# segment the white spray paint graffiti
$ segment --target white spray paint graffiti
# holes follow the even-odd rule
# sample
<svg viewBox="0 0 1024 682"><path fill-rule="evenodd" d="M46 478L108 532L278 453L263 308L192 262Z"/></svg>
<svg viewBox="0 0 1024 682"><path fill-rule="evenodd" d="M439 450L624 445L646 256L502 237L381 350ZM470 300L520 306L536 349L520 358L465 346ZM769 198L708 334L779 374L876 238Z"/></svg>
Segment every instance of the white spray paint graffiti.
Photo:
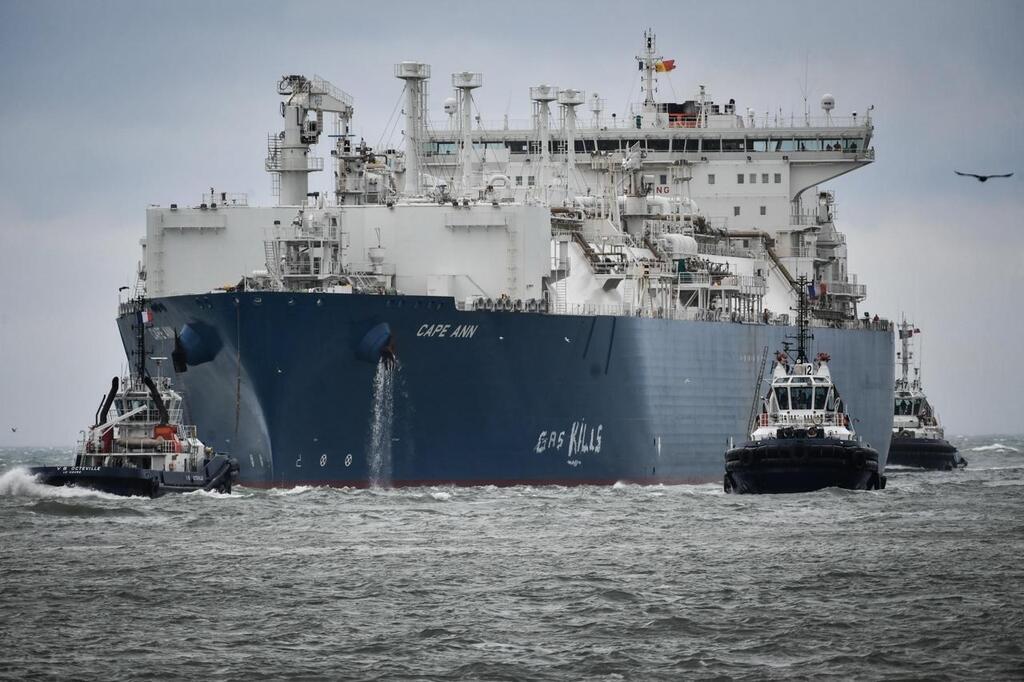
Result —
<svg viewBox="0 0 1024 682"><path fill-rule="evenodd" d="M568 432L564 430L541 431L538 436L534 450L538 454L548 451L559 452L565 450L569 459L567 463L575 467L581 463L577 458L580 454L595 453L601 453L603 424L590 425L583 421L574 421Z"/></svg>

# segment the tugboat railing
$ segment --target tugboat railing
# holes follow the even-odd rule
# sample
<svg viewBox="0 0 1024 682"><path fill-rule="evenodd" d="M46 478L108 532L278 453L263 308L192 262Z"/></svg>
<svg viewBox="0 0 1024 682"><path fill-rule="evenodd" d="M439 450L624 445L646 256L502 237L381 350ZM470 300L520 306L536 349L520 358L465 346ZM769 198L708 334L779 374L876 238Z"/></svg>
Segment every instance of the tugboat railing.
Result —
<svg viewBox="0 0 1024 682"><path fill-rule="evenodd" d="M847 422L845 413L829 412L811 412L795 414L791 413L782 413L770 414L762 412L759 416L758 426L765 427L776 425L821 426L843 426Z"/></svg>

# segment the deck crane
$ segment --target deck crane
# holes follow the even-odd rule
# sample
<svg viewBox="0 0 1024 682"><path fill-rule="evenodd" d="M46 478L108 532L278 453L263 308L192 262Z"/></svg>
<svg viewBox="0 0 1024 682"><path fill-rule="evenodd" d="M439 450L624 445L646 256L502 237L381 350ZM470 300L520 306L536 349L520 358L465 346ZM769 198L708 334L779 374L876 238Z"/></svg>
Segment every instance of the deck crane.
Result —
<svg viewBox="0 0 1024 682"><path fill-rule="evenodd" d="M351 97L326 80L317 76L310 78L295 74L282 76L277 85L278 94L287 98L281 105L281 114L285 121L283 132L268 135L268 148L265 169L275 175L275 193L279 195L279 204L283 206L303 206L308 198L308 173L323 170L323 158L310 155L310 146L317 143L324 128L324 112L333 113L337 116L336 137L336 150L333 155L341 159L341 151L347 151L349 146L349 127L354 111Z"/></svg>

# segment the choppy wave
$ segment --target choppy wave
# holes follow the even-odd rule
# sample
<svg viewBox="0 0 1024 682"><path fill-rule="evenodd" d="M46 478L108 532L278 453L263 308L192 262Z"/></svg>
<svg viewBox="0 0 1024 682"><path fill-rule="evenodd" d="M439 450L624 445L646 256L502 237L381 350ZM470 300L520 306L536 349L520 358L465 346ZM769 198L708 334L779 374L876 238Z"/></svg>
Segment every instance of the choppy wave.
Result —
<svg viewBox="0 0 1024 682"><path fill-rule="evenodd" d="M969 449L973 452L1020 452L1019 448L1001 443L993 443L988 445L978 446Z"/></svg>
<svg viewBox="0 0 1024 682"><path fill-rule="evenodd" d="M807 495L724 496L718 483L670 486L552 486L337 489L308 486L273 490L237 487L233 496L196 492L143 501L38 485L21 468L0 473L0 622L5 634L2 678L73 677L113 679L563 679L798 678L1019 678L1024 602L1017 579L1024 534L1024 466L1015 466L1024 438L958 439L960 450L972 452L967 470L950 472L892 469L887 490L867 493L829 490ZM0 452L0 469L30 460ZM153 646L153 632L173 646L173 666L166 647Z"/></svg>

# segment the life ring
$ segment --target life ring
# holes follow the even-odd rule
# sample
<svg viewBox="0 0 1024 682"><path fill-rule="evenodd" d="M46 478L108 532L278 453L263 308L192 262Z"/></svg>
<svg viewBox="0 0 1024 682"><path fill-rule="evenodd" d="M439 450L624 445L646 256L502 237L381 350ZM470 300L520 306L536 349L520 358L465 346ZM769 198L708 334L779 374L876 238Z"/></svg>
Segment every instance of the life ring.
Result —
<svg viewBox="0 0 1024 682"><path fill-rule="evenodd" d="M817 437L818 433L816 426L813 425L808 428L807 432L807 436L811 438L813 438Z"/></svg>

